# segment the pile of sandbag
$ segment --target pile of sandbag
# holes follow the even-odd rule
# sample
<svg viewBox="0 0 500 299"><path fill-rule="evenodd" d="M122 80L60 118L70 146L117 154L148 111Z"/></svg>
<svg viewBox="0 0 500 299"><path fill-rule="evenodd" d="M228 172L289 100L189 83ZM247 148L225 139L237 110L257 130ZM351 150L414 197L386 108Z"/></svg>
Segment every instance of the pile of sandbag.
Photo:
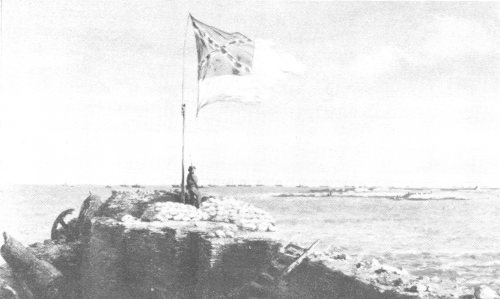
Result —
<svg viewBox="0 0 500 299"><path fill-rule="evenodd" d="M250 204L231 198L210 198L202 204L200 209L202 214L202 219L206 219L210 221L232 223L236 224L241 230L256 231L275 231L275 222L272 216L266 212Z"/></svg>
<svg viewBox="0 0 500 299"><path fill-rule="evenodd" d="M158 202L151 205L146 209L141 218L144 221L164 221L168 220L187 221L206 221L230 223L235 224L240 230L255 231L275 231L275 220L266 212L250 204L230 198L210 198L202 204L198 210L194 206L171 202Z"/></svg>
<svg viewBox="0 0 500 299"><path fill-rule="evenodd" d="M202 220L200 213L194 206L180 203L172 202L157 202L147 207L141 217L141 220L146 221L163 221L172 220L181 221Z"/></svg>

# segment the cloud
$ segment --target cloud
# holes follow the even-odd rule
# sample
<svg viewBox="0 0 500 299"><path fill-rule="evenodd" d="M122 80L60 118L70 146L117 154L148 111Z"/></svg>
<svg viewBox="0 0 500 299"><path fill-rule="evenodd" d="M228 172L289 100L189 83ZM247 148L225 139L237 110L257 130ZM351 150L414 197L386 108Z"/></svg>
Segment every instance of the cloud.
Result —
<svg viewBox="0 0 500 299"><path fill-rule="evenodd" d="M297 75L304 72L305 66L292 55L275 48L274 43L268 40L257 39L255 43L255 49L252 74L247 76L232 76L232 75L212 77L205 80L200 84L200 102L205 103L204 105L217 102L231 102L256 103L266 99L271 96L270 90L284 80L293 75Z"/></svg>
<svg viewBox="0 0 500 299"><path fill-rule="evenodd" d="M254 74L261 79L283 79L288 74L300 74L304 72L305 66L292 55L279 50L275 48L275 42L268 40L257 39L254 58Z"/></svg>
<svg viewBox="0 0 500 299"><path fill-rule="evenodd" d="M438 61L448 59L460 59L464 57L481 55L498 54L498 45L499 40L493 31L478 21L461 17L455 17L449 16L443 17L441 16L436 18L428 24L421 26L415 33L415 38L404 58L411 63L416 64L432 64Z"/></svg>
<svg viewBox="0 0 500 299"><path fill-rule="evenodd" d="M353 76L363 78L372 77L387 73L394 69L398 65L398 61L401 57L401 56L397 49L392 47L383 46L375 49L367 53L362 53L355 57L355 58L347 67L348 72Z"/></svg>
<svg viewBox="0 0 500 299"><path fill-rule="evenodd" d="M461 17L449 16L436 16L432 21L421 25L410 31L405 39L396 43L392 41L374 45L368 50L357 54L352 61L345 66L345 73L357 79L377 79L384 75L389 75L405 69L429 74L428 72L444 74L465 68L470 70L470 65L484 64L500 54L500 38L496 36L495 31L486 24L478 20Z"/></svg>

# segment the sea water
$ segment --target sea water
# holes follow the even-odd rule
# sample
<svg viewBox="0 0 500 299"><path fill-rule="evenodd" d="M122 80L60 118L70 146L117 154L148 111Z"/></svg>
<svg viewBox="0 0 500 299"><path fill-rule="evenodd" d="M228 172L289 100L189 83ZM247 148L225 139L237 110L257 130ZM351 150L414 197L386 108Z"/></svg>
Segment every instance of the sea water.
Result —
<svg viewBox="0 0 500 299"><path fill-rule="evenodd" d="M311 197L307 187L213 187L201 189L203 194L230 196L246 201L266 210L275 217L278 231L283 239L306 244L320 238L321 250L333 246L344 250L355 258L377 258L382 262L401 267L416 275L436 276L456 279L459 284L473 285L484 284L490 285L493 289L500 290L500 190L492 189L462 190L447 191L446 197L433 189L421 189L417 192L424 195L414 200L391 197L386 194L405 194L407 190L378 188L373 192L357 192L335 193L333 197ZM50 231L53 221L60 212L74 207L76 216L83 200L91 192L105 199L110 196L112 189L97 185L57 186L20 185L0 187L0 230L7 232L22 242L28 244L50 238ZM275 195L291 193L294 197L279 197ZM147 189L166 189L161 186L148 186Z"/></svg>

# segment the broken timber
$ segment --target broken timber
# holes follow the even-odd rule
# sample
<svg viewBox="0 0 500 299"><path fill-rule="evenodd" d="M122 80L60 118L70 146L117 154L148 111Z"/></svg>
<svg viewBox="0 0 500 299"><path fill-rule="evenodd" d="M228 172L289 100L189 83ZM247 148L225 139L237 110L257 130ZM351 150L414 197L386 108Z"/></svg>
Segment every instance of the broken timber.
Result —
<svg viewBox="0 0 500 299"><path fill-rule="evenodd" d="M316 240L306 249L291 243L284 247L283 253L281 257L273 260L267 270L259 274L255 280L231 292L228 297L233 298L250 297L248 298L258 297L260 298L271 297L271 289L275 286L277 286L279 282L289 274L297 267L311 254L313 249L317 246L320 240ZM294 260L290 264L286 264L290 259Z"/></svg>
<svg viewBox="0 0 500 299"><path fill-rule="evenodd" d="M319 240L316 240L308 249L304 250L302 254L291 264L284 270L281 276L283 277L287 275L303 261L312 251L317 245L319 242Z"/></svg>
<svg viewBox="0 0 500 299"><path fill-rule="evenodd" d="M32 251L10 236L4 233L4 244L1 248L1 255L13 270L18 278L26 282L27 286L34 294L40 294L39 298L49 299L60 298L61 291L63 286L63 276L61 272L48 262L37 258Z"/></svg>

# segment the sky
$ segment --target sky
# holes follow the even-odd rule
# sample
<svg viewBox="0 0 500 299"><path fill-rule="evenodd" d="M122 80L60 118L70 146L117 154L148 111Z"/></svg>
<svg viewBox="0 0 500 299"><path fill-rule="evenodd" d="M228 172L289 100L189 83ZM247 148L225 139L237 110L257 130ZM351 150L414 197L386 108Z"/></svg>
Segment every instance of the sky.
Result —
<svg viewBox="0 0 500 299"><path fill-rule="evenodd" d="M497 138L500 127L500 2L359 2L301 1L140 1L118 0L99 1L51 0L23 1L3 0L2 43L0 78L0 184L175 184L180 182L182 122L180 110L182 77L185 82L185 98L189 115L186 125L186 165L195 164L201 184L367 185L402 186L500 186L500 143ZM245 104L219 103L206 106L195 119L196 61L193 31L186 27L188 12L204 22L230 32L237 31L266 45L278 54L273 62L280 66L297 65L296 71L288 72L278 79L266 80L246 91L247 95L258 95L259 101Z"/></svg>

